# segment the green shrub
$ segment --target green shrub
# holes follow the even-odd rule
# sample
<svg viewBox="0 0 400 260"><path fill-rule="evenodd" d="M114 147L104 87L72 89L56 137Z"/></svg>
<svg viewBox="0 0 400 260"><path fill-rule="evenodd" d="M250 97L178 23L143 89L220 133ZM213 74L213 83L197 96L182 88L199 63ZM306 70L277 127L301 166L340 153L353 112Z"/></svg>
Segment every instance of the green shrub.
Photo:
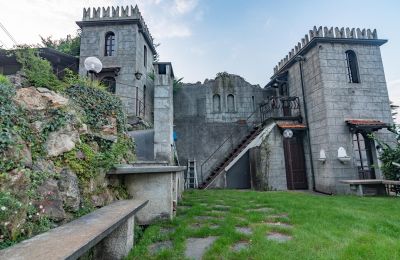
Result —
<svg viewBox="0 0 400 260"><path fill-rule="evenodd" d="M50 62L40 57L37 50L26 46L24 46L16 51L16 56L17 60L22 66L22 71L25 75L27 79L30 84L36 87L42 87L50 89L56 91L61 91L65 89L66 85L58 79L54 73Z"/></svg>
<svg viewBox="0 0 400 260"><path fill-rule="evenodd" d="M5 76L1 74L0 75L0 85L11 85L11 84L8 78Z"/></svg>
<svg viewBox="0 0 400 260"><path fill-rule="evenodd" d="M106 91L102 89L79 85L69 87L66 91L67 95L77 104L82 107L85 113L85 121L94 129L100 129L104 125L108 125L107 117L116 117L117 123L118 132L122 133L125 132L125 117L121 100L117 97Z"/></svg>

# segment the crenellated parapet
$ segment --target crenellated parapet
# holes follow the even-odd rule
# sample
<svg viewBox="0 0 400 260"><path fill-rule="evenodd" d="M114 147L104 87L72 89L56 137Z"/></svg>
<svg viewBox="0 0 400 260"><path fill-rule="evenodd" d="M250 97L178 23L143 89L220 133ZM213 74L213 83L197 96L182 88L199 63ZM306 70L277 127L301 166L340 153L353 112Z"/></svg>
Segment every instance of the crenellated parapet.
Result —
<svg viewBox="0 0 400 260"><path fill-rule="evenodd" d="M153 39L137 5L135 7L131 6L102 7L84 8L83 11L83 17L82 21L85 22L108 21L121 20L119 21L130 20L138 20L139 24L141 25L141 29L145 35L146 34L154 47Z"/></svg>
<svg viewBox="0 0 400 260"><path fill-rule="evenodd" d="M292 58L306 47L314 38L333 39L378 39L377 33L376 29L370 30L372 29L349 28L327 27L321 27L323 26L318 27L314 26L312 30L301 39L301 41L296 44L282 60L277 63L279 64L274 67L274 75L289 62Z"/></svg>

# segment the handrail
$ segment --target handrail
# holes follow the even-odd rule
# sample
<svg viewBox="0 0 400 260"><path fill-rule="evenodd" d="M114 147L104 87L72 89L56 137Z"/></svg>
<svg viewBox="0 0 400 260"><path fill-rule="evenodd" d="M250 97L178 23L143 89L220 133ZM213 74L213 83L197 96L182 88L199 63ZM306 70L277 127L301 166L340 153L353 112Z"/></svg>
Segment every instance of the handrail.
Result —
<svg viewBox="0 0 400 260"><path fill-rule="evenodd" d="M228 140L232 140L232 138L234 134L234 130L232 130L230 134L217 148L212 154L208 156L206 160L204 160L200 167L201 179L202 183L204 181L203 170L203 166L221 149ZM255 110L245 119L246 125L247 123L251 117L257 113L257 110ZM219 162L213 164L213 166L209 168L214 168L215 165L219 163ZM233 147L232 148L233 150Z"/></svg>

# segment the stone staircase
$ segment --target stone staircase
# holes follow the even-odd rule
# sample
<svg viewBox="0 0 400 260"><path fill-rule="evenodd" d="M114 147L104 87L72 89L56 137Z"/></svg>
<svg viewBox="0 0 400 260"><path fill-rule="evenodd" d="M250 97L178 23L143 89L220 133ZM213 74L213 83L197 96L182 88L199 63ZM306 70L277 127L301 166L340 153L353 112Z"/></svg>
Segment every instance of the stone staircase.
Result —
<svg viewBox="0 0 400 260"><path fill-rule="evenodd" d="M207 189L208 187L218 175L222 173L227 166L249 145L258 135L262 132L263 128L262 126L257 126L252 129L246 137L244 137L240 143L219 163L217 165L211 172L209 176L199 185L199 189Z"/></svg>

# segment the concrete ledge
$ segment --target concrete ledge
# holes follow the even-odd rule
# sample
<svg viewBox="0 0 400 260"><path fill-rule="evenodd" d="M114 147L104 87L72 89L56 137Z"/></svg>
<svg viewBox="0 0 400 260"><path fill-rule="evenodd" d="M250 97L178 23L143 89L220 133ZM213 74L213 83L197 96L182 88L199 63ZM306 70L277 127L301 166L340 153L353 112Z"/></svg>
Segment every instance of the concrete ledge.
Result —
<svg viewBox="0 0 400 260"><path fill-rule="evenodd" d="M383 180L375 179L366 179L362 180L340 180L341 183L350 184L367 184L365 185L372 184L382 184Z"/></svg>
<svg viewBox="0 0 400 260"><path fill-rule="evenodd" d="M143 166L123 165L117 165L107 174L112 175L132 174L155 173L171 173L185 171L187 167L185 166Z"/></svg>
<svg viewBox="0 0 400 260"><path fill-rule="evenodd" d="M93 247L130 219L132 219L133 215L146 205L149 202L145 200L123 200L111 204L73 221L27 240L23 241L15 246L0 251L0 259L9 259L13 260L30 259L76 259Z"/></svg>

